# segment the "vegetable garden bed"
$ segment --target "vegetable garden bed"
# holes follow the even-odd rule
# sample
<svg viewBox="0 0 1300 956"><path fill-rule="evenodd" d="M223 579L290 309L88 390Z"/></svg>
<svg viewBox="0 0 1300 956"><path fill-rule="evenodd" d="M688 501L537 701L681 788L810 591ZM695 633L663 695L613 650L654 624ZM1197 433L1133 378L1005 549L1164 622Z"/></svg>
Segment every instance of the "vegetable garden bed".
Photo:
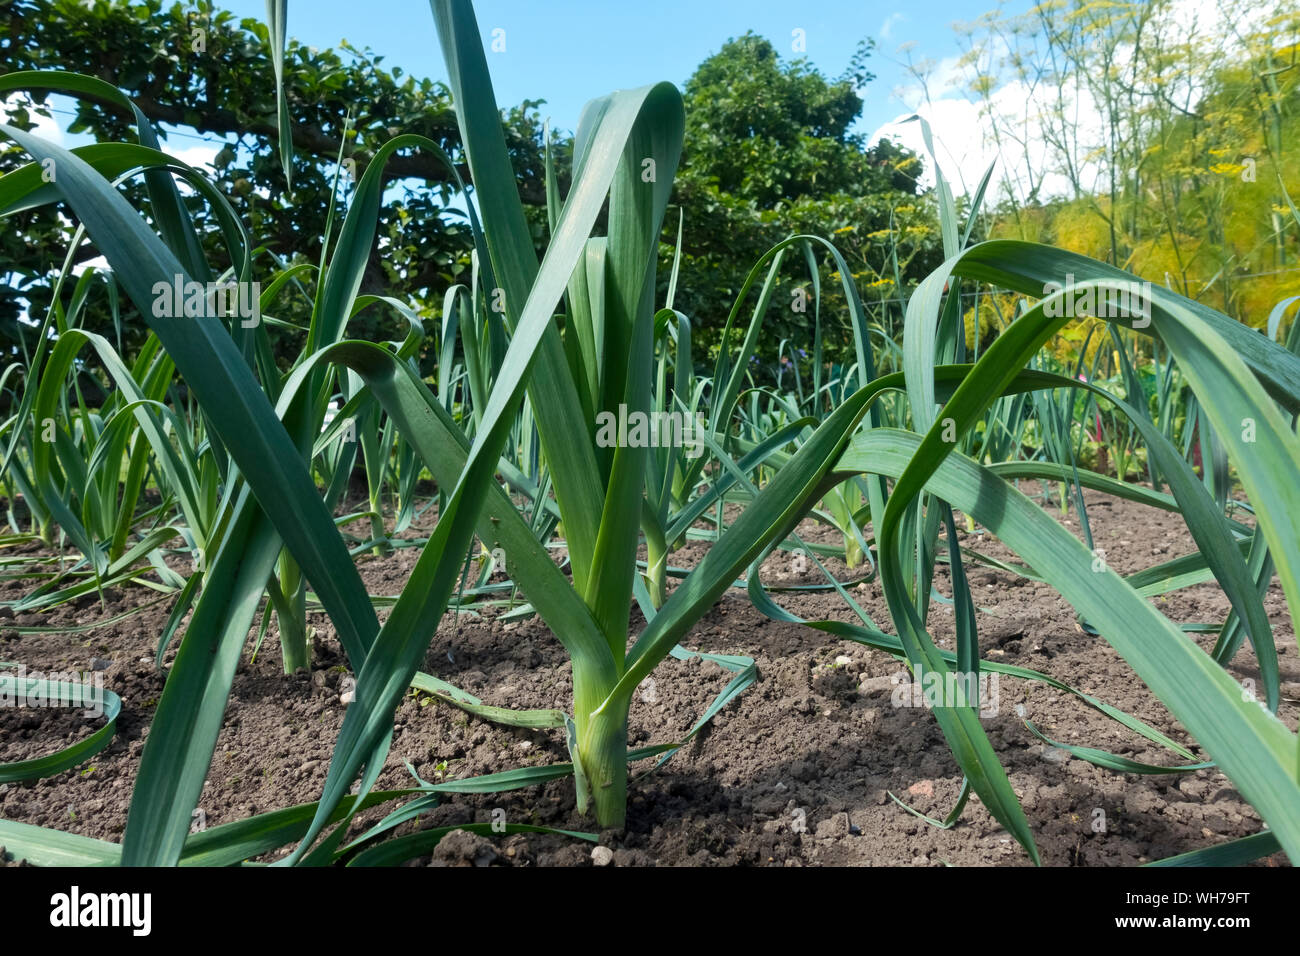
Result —
<svg viewBox="0 0 1300 956"><path fill-rule="evenodd" d="M901 665L891 656L759 615L742 590L732 589L690 636L690 646L707 652L753 656L762 678L722 710L705 733L649 777L634 779L654 761L634 765L626 832L604 834L614 865L1027 865L1023 851L975 800L952 829L940 829L907 814L890 792L932 817L944 817L957 798L962 777L927 711L893 706ZM1219 771L1143 776L1103 770L1040 741L1017 714L1017 704L1043 733L1153 764L1172 764L1171 755L1057 689L1003 677L997 715L983 722L1020 796L1046 865L1136 865L1257 833L1261 820ZM105 610L95 601L0 622L0 658L47 670L90 669L93 659L107 660L106 686L124 698L115 741L85 765L30 785L9 784L0 793L0 817L120 842L140 751L164 679L151 662L170 599L114 624L74 633L18 633L14 626L78 626L129 612L154 598L153 591L115 589ZM283 677L273 626L255 662L245 652L199 807L209 827L317 799L344 711L339 699L347 662L331 637L320 639L311 676ZM1074 613L1051 588L1001 571L975 569L971 577L990 659L1048 672L1186 742L1180 727L1106 643L1081 631ZM563 707L571 696L571 671L562 649L541 622L501 623L491 613L445 617L425 666L489 704L520 709ZM377 789L410 787L406 758L426 781L452 780L568 759L562 732L503 728L438 702L410 697L398 709L393 748ZM1090 491L1085 496L1094 534L1123 574L1194 550L1179 517ZM679 738L732 676L712 662L669 660L655 672L654 694L641 693L631 709L630 746ZM499 807L507 821L583 831L592 828L575 810L572 782L567 779L498 795L457 794L396 832L490 821ZM591 865L591 844L574 838L540 834L480 835L461 832L414 859L415 865ZM85 735L91 724L65 712L0 710L0 762L38 756L66 734ZM1300 671L1280 589L1274 584L1264 603L1275 630L1283 689L1282 719L1293 728L1300 713ZM1205 583L1170 594L1160 608L1178 623L1222 619L1229 607L1219 587ZM406 578L414 552L361 560L362 577L371 593L393 593ZM802 617L851 619L836 594L776 594L782 605ZM762 566L765 584L815 583L819 574L791 572L789 557L774 556ZM986 534L961 532L963 542L997 559L1011 556ZM877 583L852 592L874 616L885 614ZM953 628L949 611L934 621L936 640L951 647ZM707 546L693 542L673 559L689 568ZM1244 656L1228 669L1240 681L1259 677ZM0 585L0 601L26 593L21 581ZM360 814L355 834L381 819L383 808ZM827 533L806 522L800 536L814 542ZM328 636L328 618L313 613L311 623ZM937 588L949 594L946 569L939 567ZM844 564L831 558L827 569L848 578ZM428 530L430 512L407 536ZM1262 865L1289 865L1282 853ZM1195 636L1208 651L1214 635Z"/></svg>

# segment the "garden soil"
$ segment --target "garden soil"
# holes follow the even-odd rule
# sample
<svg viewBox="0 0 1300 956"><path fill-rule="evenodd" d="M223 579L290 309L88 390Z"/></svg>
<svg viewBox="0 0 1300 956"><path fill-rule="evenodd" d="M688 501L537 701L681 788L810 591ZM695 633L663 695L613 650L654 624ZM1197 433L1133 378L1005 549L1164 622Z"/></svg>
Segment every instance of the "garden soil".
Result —
<svg viewBox="0 0 1300 956"><path fill-rule="evenodd" d="M633 765L626 830L599 834L617 866L730 865L1024 866L1031 861L974 796L950 828L934 826L902 805L941 822L958 799L962 778L933 717L924 707L895 706L903 668L891 655L759 614L741 589L731 589L682 643L693 650L753 657L762 677L658 770L652 760ZM1183 761L1064 692L1039 683L1001 676L995 711L982 721L1024 807L1046 865L1133 866L1259 832L1261 819L1217 770L1140 777L1103 770L1042 741L1025 722L1064 744L1094 747L1147 763L1173 766ZM124 699L115 739L86 764L37 783L0 785L0 817L119 842L144 743L165 680L152 659L173 598L133 586L40 613L0 619L0 659L45 672L100 669L106 686ZM324 614L317 614L313 672L283 676L274 624L254 660L251 639L237 673L199 809L207 827L319 798L345 707L340 698L347 664ZM1103 638L1087 634L1071 608L1050 588L1005 572L969 566L984 658L1039 670L1131 713L1195 750L1193 742ZM490 608L443 618L424 669L502 708L571 708L571 669L561 646L539 620L503 623ZM394 743L379 788L413 786L406 761L428 782L569 760L562 733L499 727L429 698L407 695L396 713ZM630 747L680 740L733 675L712 662L668 658L639 692L630 717ZM1112 567L1124 574L1195 550L1180 517L1091 492L1086 498L1093 537ZM503 818L507 821L590 831L592 821L576 815L571 778L504 794L456 796L397 832ZM411 865L592 866L592 844L570 837L530 834L480 837L459 830ZM67 746L100 724L77 711L0 708L0 762L27 759ZM1300 711L1300 662L1285 600L1275 582L1265 598L1283 673L1281 717L1293 731ZM1222 622L1230 606L1217 585L1199 585L1153 600L1175 622ZM418 553L409 548L358 560L371 594L398 594ZM773 591L782 606L805 619L857 620L834 591ZM824 581L813 563L804 571L789 554L777 553L763 565L762 580L773 588ZM855 599L886 630L889 618L878 581L850 585ZM929 623L938 643L953 647L952 608L936 601ZM979 528L959 533L964 545L996 558L1015 558ZM14 628L92 625L152 601L158 603L122 621L73 632L20 632ZM1248 646L1228 669L1241 682L1259 678ZM13 601L32 590L34 579L0 581L0 601ZM691 542L669 562L688 569L707 551L707 542ZM837 536L806 522L806 540L834 543ZM863 575L832 558L826 567L846 581ZM1079 514L1049 510L1078 535ZM361 814L357 827L378 821L391 805ZM948 595L946 566L940 564L935 586ZM1209 649L1214 633L1187 636ZM428 534L427 514L409 534ZM1280 853L1261 865L1287 865ZM634 610L632 633L644 623Z"/></svg>

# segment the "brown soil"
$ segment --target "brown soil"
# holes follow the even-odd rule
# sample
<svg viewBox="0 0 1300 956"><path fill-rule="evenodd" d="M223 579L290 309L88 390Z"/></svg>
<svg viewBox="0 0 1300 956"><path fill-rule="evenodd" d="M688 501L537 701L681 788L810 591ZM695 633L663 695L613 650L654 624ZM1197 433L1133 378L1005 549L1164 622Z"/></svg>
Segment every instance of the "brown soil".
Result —
<svg viewBox="0 0 1300 956"><path fill-rule="evenodd" d="M722 711L705 732L656 772L632 782L626 832L602 835L616 865L1028 865L1026 855L974 797L956 826L944 831L912 816L888 797L891 792L932 818L947 815L962 779L931 714L890 705L899 663L888 655L801 626L769 621L733 588L683 643L691 649L756 657L762 679ZM1022 801L1046 865L1133 865L1256 833L1262 821L1222 774L1211 770L1182 775L1138 776L1107 772L1040 742L1017 715L1017 704L1047 736L1152 763L1175 764L1178 759L1064 693L1039 684L1002 677L998 712L983 723ZM33 784L0 786L0 817L120 841L141 750L164 680L151 661L170 601L116 624L77 633L17 633L13 626L66 626L103 620L158 597L152 590L113 590L102 609L97 599L0 622L0 658L42 671L87 670L98 657L108 687L124 699L115 741L83 766ZM344 708L338 699L345 661L324 615L315 615L318 642L313 673L283 676L274 625L256 659L240 664L201 805L208 827L319 797ZM1048 587L978 567L970 569L985 657L1040 670L1131 713L1190 746L1187 735L1104 640L1083 632L1072 609ZM480 616L448 614L431 646L425 669L501 707L570 709L572 674L563 650L540 621L500 624L490 608ZM407 698L397 712L393 747L379 787L411 786L404 758L428 781L568 760L562 733L500 728L442 704ZM631 711L631 747L680 739L732 676L714 663L668 659L654 672L654 694L641 693ZM1112 566L1124 574L1194 549L1179 517L1092 493L1087 496L1094 537ZM576 815L571 779L483 798L457 795L407 828L489 821L500 807L509 821L590 830L591 822ZM587 865L591 844L550 835L513 835L493 840L461 833L444 840L429 862L441 864ZM0 762L28 758L65 746L97 725L77 712L2 708L0 712ZM1300 710L1300 675L1292 623L1276 583L1265 598L1283 670L1283 720L1294 730ZM1174 622L1222 622L1229 605L1217 587L1204 584L1156 601ZM397 594L417 554L409 548L381 558L363 557L358 565L371 594ZM855 620L835 593L777 594L781 604L802 617ZM859 586L853 594L879 624L889 621L878 583ZM762 580L771 585L798 583L786 554L765 563ZM951 609L936 604L930 626L940 645L953 639ZM965 543L994 557L1013 557L988 535L962 533ZM671 558L673 566L692 567L708 545L694 542ZM1236 679L1259 678L1247 648L1229 669ZM0 581L0 603L29 592L31 580ZM806 523L807 539L833 542L835 536ZM935 587L948 594L946 568L941 564ZM830 571L851 577L841 562L830 560ZM1208 649L1215 635L1189 637ZM370 823L392 806L365 815ZM815 566L801 581L817 582Z"/></svg>

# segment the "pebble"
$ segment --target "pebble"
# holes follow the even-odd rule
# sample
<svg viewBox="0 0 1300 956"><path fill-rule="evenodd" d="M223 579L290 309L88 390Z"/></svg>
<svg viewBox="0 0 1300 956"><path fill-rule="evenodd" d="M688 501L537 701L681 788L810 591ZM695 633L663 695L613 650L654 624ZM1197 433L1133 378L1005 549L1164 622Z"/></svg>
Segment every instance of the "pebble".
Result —
<svg viewBox="0 0 1300 956"><path fill-rule="evenodd" d="M339 700L340 704L346 707L355 701L356 695L356 679L350 676L344 678L340 683L340 691Z"/></svg>
<svg viewBox="0 0 1300 956"><path fill-rule="evenodd" d="M858 693L863 694L891 693L894 685L893 678L889 676L884 676L880 677L868 677L861 680L858 685Z"/></svg>
<svg viewBox="0 0 1300 956"><path fill-rule="evenodd" d="M608 847L598 846L592 849L591 857L594 865L602 867L610 865L613 862L614 856L613 850Z"/></svg>
<svg viewBox="0 0 1300 956"><path fill-rule="evenodd" d="M851 833L852 826L847 812L841 812L826 820L821 821L816 828L815 836L819 839L835 839L847 836Z"/></svg>
<svg viewBox="0 0 1300 956"><path fill-rule="evenodd" d="M908 788L908 793L913 796L919 796L932 797L934 794L934 784L932 780L924 779L913 784Z"/></svg>
<svg viewBox="0 0 1300 956"><path fill-rule="evenodd" d="M834 663L836 667L845 667L850 665L853 663L853 659L846 655L840 655L835 658Z"/></svg>

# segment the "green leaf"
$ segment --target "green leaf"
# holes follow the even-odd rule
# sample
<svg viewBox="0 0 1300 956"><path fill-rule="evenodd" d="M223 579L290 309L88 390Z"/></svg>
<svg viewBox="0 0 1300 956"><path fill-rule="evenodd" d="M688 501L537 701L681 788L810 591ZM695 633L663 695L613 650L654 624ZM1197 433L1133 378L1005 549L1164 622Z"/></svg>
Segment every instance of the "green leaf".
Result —
<svg viewBox="0 0 1300 956"><path fill-rule="evenodd" d="M55 681L44 678L28 678L21 675L0 673L0 705L32 706L30 700L57 701L62 705L78 708L88 713L99 712L106 719L104 725L79 741L45 756L0 764L0 783L22 782L50 777L83 763L110 743L115 733L117 719L121 710L121 701L117 694L102 687L77 682Z"/></svg>

